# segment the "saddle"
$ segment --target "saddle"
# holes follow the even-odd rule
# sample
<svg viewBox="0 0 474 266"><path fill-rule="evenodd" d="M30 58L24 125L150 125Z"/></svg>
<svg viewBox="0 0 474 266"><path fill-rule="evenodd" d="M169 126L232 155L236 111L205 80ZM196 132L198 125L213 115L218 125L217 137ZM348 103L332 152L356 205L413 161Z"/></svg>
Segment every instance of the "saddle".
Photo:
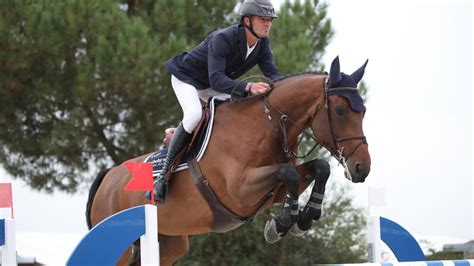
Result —
<svg viewBox="0 0 474 266"><path fill-rule="evenodd" d="M176 157L170 166L170 172L178 172L188 168L187 161L192 158L196 158L199 162L204 154L211 136L215 112L216 107L221 103L226 102L213 98L208 101L208 104L203 109L203 114L201 120L196 128L193 132L193 135L190 142ZM166 135L163 141L163 145L156 151L148 156L143 162L152 163L153 167L153 176L157 177L162 167L168 151L168 145L174 132L175 128L169 128L164 131Z"/></svg>

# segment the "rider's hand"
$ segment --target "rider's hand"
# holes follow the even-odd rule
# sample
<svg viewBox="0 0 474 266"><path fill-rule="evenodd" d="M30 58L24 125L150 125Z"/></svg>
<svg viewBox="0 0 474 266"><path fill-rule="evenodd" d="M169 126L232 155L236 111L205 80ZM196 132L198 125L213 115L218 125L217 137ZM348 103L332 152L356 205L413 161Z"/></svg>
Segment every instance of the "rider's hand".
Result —
<svg viewBox="0 0 474 266"><path fill-rule="evenodd" d="M253 95L261 94L266 92L271 89L269 84L261 82L256 82L258 83L252 83L250 86L249 92Z"/></svg>
<svg viewBox="0 0 474 266"><path fill-rule="evenodd" d="M167 128L165 131L165 138L163 140L163 144L166 146L168 146L170 142L172 137L176 130L176 128Z"/></svg>

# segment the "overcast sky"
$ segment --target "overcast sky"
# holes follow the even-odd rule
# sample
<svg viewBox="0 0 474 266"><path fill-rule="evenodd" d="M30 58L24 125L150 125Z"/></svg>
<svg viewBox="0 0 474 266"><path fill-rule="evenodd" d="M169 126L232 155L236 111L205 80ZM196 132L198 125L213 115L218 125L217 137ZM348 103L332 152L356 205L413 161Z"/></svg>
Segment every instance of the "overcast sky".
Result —
<svg viewBox="0 0 474 266"><path fill-rule="evenodd" d="M336 35L327 50L324 60L328 68L334 56L340 55L341 71L352 74L368 57L369 61L364 79L370 90L364 129L369 142L372 159L372 170L365 184L349 184L355 197L355 203L361 206L367 206L367 186L385 187L386 206L379 210L385 216L400 223L415 235L436 235L465 240L474 239L474 200L472 127L473 123L472 97L472 4L469 0L457 1L439 1L417 0L406 1L330 0L329 13ZM84 213L86 200L86 194L72 196L59 193L45 195L29 190L23 182L14 180L14 201L18 232L51 232L82 233L86 232ZM331 174L331 180L345 183L341 168ZM12 180L0 169L0 182Z"/></svg>
<svg viewBox="0 0 474 266"><path fill-rule="evenodd" d="M372 170L365 185L353 185L357 202L367 206L367 186L385 187L386 206L379 211L385 216L400 223L415 234L436 235L466 239L474 239L474 230L472 132L472 1L363 1L331 0L329 14L336 32L335 36L326 53L324 60L327 66L335 56L340 55L341 70L351 74L368 57L369 61L364 78L369 88L369 97L364 127L372 158ZM340 174L330 178L341 179Z"/></svg>

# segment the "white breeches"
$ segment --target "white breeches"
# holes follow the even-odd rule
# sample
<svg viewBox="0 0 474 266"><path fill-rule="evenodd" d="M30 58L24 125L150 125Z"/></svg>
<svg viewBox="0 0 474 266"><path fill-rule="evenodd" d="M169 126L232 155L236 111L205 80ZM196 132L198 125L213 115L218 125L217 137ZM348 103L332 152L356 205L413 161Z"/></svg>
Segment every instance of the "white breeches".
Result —
<svg viewBox="0 0 474 266"><path fill-rule="evenodd" d="M203 90L197 90L195 87L180 80L173 75L172 74L171 79L172 86L179 103L183 111L183 119L182 121L184 129L190 134L196 128L200 121L202 116L202 106L200 100L201 98L205 103L210 97L214 96L222 99L226 99L230 98L230 94L222 93L210 88Z"/></svg>

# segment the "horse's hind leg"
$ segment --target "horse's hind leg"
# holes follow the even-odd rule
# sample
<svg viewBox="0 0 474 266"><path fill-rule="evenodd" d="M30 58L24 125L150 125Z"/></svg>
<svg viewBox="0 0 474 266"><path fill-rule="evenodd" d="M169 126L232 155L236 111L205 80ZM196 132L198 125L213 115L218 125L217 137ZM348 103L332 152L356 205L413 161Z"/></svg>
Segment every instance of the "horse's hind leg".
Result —
<svg viewBox="0 0 474 266"><path fill-rule="evenodd" d="M313 220L316 221L321 217L321 210L325 189L326 184L330 174L330 168L329 164L325 161L318 159L316 159L313 164L314 170L316 176L314 185L311 194L310 198L306 205L302 211L299 215L298 222L291 227L290 233L295 236L302 236L311 226Z"/></svg>
<svg viewBox="0 0 474 266"><path fill-rule="evenodd" d="M276 175L276 178L284 183L286 188L283 209L279 216L267 222L265 229L265 237L266 241L270 243L274 243L278 241L283 236L286 234L293 224L297 222L299 213L298 208L298 191L300 176L296 170L292 165L288 164L282 164L279 169Z"/></svg>
<svg viewBox="0 0 474 266"><path fill-rule="evenodd" d="M160 252L160 265L165 266L172 265L176 261L187 253L189 249L189 245L188 236L171 236L159 234L158 236L159 240Z"/></svg>

